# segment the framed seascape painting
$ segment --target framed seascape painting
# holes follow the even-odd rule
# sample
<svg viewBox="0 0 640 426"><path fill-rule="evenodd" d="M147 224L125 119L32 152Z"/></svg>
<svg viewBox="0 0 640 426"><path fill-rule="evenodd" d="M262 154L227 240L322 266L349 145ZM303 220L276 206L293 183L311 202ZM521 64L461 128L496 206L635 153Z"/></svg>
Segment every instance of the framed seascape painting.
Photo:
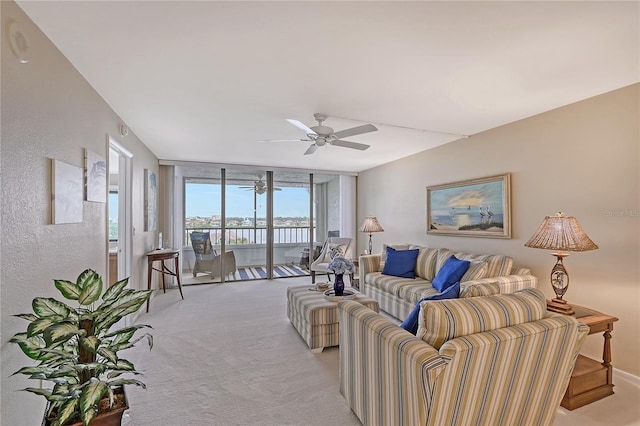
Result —
<svg viewBox="0 0 640 426"><path fill-rule="evenodd" d="M498 238L511 238L510 174L506 174L440 185L427 187L427 234Z"/></svg>

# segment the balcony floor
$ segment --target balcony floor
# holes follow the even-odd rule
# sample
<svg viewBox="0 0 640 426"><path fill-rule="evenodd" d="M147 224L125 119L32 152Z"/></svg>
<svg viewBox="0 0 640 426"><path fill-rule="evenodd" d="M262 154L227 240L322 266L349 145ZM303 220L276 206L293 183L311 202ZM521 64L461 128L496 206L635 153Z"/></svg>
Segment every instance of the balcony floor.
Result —
<svg viewBox="0 0 640 426"><path fill-rule="evenodd" d="M256 266L252 267L238 267L234 275L226 278L226 282L233 281L242 281L260 279L265 279L267 275L266 267L262 266ZM285 265L274 265L274 278L284 278L306 276L310 275L308 270L295 264L289 264ZM213 283L221 282L219 278L212 279L209 274L203 273L199 273L197 277L192 276L191 270L183 270L182 277L182 284L187 285Z"/></svg>

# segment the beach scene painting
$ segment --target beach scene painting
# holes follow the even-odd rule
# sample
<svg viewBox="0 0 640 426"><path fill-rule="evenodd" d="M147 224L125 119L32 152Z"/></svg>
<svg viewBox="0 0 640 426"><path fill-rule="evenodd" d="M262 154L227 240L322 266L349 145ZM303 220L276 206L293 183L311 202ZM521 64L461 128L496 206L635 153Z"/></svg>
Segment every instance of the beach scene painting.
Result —
<svg viewBox="0 0 640 426"><path fill-rule="evenodd" d="M427 233L434 234L499 238L511 238L510 213L510 174L501 175L447 184L427 187Z"/></svg>

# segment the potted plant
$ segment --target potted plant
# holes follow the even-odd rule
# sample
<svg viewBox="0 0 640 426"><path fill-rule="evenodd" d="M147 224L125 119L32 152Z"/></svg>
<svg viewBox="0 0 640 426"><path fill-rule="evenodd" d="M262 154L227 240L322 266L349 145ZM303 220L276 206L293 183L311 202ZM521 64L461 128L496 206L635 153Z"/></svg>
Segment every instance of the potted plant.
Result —
<svg viewBox="0 0 640 426"><path fill-rule="evenodd" d="M342 296L344 291L344 282L343 275L346 273L353 273L354 269L354 265L352 261L343 257L342 255L336 255L331 261L328 266L327 269L335 273L335 278L334 291L336 296Z"/></svg>
<svg viewBox="0 0 640 426"><path fill-rule="evenodd" d="M129 384L145 387L143 383L135 379L120 377L126 373L135 375L139 374L132 363L117 354L121 351L132 347L141 340L145 338L151 350L153 343L152 334L146 333L133 339L137 331L151 326L138 324L114 330L110 329L124 317L137 311L150 298L151 290L140 291L126 288L129 278L117 282L103 292L103 280L94 270L88 269L79 275L76 281L54 280L55 286L67 300L77 301L78 307L72 307L53 298L36 297L32 303L33 313L16 315L30 322L26 332L16 334L10 341L17 344L28 357L37 361L37 365L24 367L13 374L24 374L33 379L51 382L52 388L39 388L29 387L24 390L46 397L48 403L43 423L58 426L77 424L88 425L104 416L103 411L115 411L116 400L123 400L123 408L116 411L116 419L108 424L119 424L123 413L128 407L122 386ZM101 296L101 304L95 306Z"/></svg>

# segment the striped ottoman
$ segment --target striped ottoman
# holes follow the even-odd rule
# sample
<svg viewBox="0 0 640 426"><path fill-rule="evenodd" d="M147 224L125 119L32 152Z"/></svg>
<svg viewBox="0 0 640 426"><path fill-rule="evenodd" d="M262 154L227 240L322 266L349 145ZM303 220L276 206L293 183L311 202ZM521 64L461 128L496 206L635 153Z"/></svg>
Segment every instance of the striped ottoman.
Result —
<svg viewBox="0 0 640 426"><path fill-rule="evenodd" d="M326 300L322 292L309 290L313 287L305 286L287 288L287 315L290 321L307 344L313 353L321 353L324 347L339 346L339 329L337 303ZM354 300L368 307L377 313L379 309L378 302L351 288L349 289L358 295Z"/></svg>

